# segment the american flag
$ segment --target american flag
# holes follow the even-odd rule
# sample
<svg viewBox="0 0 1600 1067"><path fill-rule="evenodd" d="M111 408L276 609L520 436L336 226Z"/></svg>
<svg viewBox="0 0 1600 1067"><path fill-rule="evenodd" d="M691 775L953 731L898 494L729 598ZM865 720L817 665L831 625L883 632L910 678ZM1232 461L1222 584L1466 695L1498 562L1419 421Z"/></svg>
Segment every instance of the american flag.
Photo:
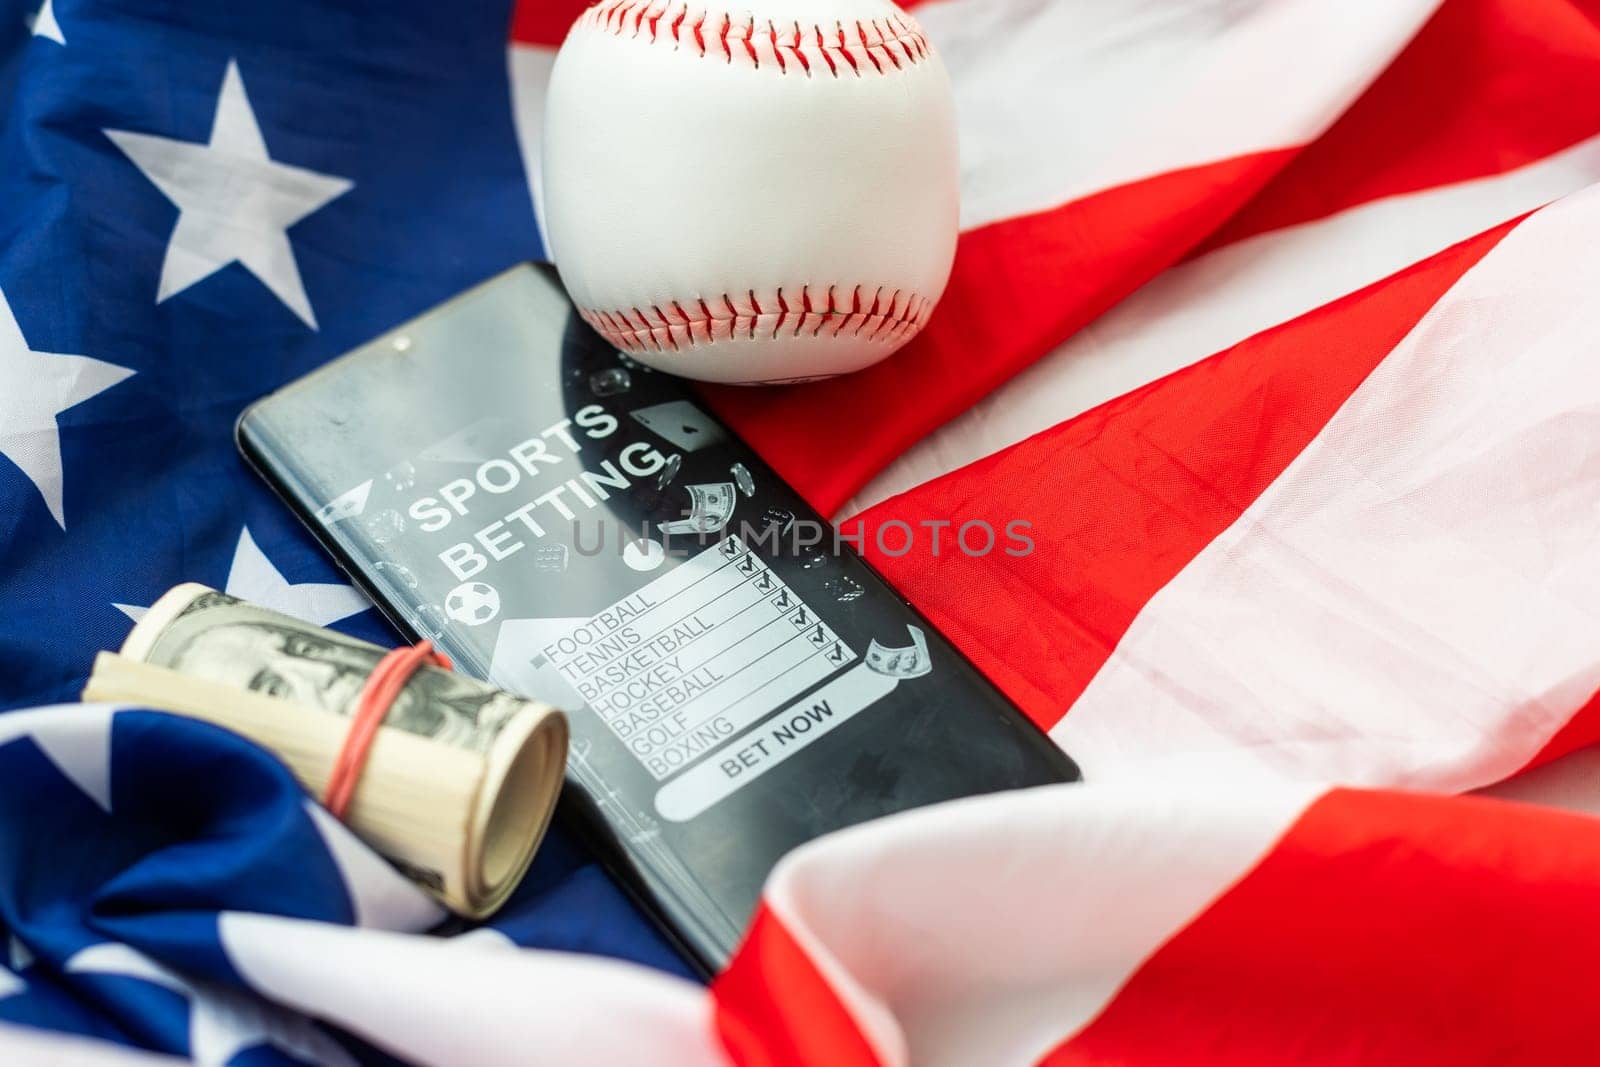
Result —
<svg viewBox="0 0 1600 1067"><path fill-rule="evenodd" d="M734 962L701 986L574 840L553 834L512 903L490 924L464 931L307 798L278 762L230 733L145 710L74 705L91 659L167 587L187 578L381 642L395 639L234 455L230 424L245 403L541 248L533 204L543 86L577 2L179 4L14 0L0 5L0 701L0 1063L24 1064L709 1063L1591 1063L1600 891L1600 712L1600 192L1600 5L1588 0L925 0L912 10L952 73L961 127L963 230L952 284L924 335L885 363L847 379L779 390L708 390L709 401L816 506L841 519L1031 521L1031 556L867 552L877 566L1085 768L1086 784L998 795L910 813L813 842L782 862Z"/></svg>

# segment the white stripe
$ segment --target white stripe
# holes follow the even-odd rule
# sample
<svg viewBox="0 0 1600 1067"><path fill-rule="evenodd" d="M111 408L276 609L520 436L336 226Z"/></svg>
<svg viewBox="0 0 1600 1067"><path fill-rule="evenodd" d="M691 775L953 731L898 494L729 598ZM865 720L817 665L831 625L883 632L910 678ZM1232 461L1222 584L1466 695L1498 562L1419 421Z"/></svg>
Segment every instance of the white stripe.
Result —
<svg viewBox="0 0 1600 1067"><path fill-rule="evenodd" d="M962 159L962 228L1041 211L1101 190L1181 168L1310 142L1322 132L1386 66L1436 8L1439 0L1358 0L1334 5L1322 0L1119 0L1044 4L1034 0L937 0L914 11L948 65L956 98ZM509 62L517 133L537 205L538 141L553 49L513 42Z"/></svg>
<svg viewBox="0 0 1600 1067"><path fill-rule="evenodd" d="M963 172L962 228L1047 209L1097 191L1176 169L1309 142L1321 133L1387 65L1437 7L1437 0L1178 0L1082 0L1070 3L1041 3L1036 0L938 0L913 12L945 59L956 93Z"/></svg>
<svg viewBox="0 0 1600 1067"><path fill-rule="evenodd" d="M1278 480L1142 610L1116 651L1052 734L1096 778L1180 769L1228 774L1243 769L1355 783L1463 790L1498 780L1523 765L1600 685L1600 551L1600 380L1594 347L1600 334L1600 192L1600 187L1566 199L1523 222L1454 286L1367 379Z"/></svg>
<svg viewBox="0 0 1600 1067"><path fill-rule="evenodd" d="M709 1002L700 986L639 967L594 957L504 947L504 943L455 940L353 928L267 915L223 912L218 919L219 936L230 962L254 990L285 1005L333 1023L410 1062L427 1065L621 1064L702 1065L726 1063L715 1036Z"/></svg>
<svg viewBox="0 0 1600 1067"><path fill-rule="evenodd" d="M30 1067L187 1067L191 1061L116 1045L104 1040L13 1025L0 1022L0 1063L23 1065Z"/></svg>
<svg viewBox="0 0 1600 1067"><path fill-rule="evenodd" d="M514 124L539 231L542 239L544 235L541 158L541 146L545 95L555 57L554 49L513 42L509 48L508 59Z"/></svg>
<svg viewBox="0 0 1600 1067"><path fill-rule="evenodd" d="M1318 794L1319 787L1246 787L1239 780L1046 787L960 801L895 816L825 838L788 856L768 883L766 903L829 979L887 1064L947 1065L1032 1063L1094 1018L1148 957L1252 867Z"/></svg>
<svg viewBox="0 0 1600 1067"><path fill-rule="evenodd" d="M1169 270L891 464L838 513L847 516L1003 448L1305 312L1398 271L1462 239L1600 180L1599 136L1506 174L1376 200L1319 220L1254 236Z"/></svg>

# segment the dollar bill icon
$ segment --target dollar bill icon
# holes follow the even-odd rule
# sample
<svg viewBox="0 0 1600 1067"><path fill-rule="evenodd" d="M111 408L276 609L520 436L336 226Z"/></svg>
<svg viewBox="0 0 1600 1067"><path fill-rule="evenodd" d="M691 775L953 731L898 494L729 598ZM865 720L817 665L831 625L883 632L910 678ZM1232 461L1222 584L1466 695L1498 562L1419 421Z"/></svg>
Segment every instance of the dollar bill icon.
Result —
<svg viewBox="0 0 1600 1067"><path fill-rule="evenodd" d="M661 524L660 529L666 534L707 534L719 531L726 527L733 513L735 504L735 486L730 482L690 485L686 487L690 495L690 505L686 517Z"/></svg>
<svg viewBox="0 0 1600 1067"><path fill-rule="evenodd" d="M923 676L931 672L932 667L925 636L917 626L906 626L912 638L912 645L901 647L888 647L873 639L870 643L866 658L867 666L877 673L896 678L911 678Z"/></svg>

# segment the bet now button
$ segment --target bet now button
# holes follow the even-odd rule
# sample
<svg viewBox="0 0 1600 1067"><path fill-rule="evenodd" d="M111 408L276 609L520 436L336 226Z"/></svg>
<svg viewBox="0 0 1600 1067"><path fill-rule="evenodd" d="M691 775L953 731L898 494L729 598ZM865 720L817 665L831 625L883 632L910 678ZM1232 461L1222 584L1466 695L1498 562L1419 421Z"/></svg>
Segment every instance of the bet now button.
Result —
<svg viewBox="0 0 1600 1067"><path fill-rule="evenodd" d="M858 664L811 695L788 707L755 729L730 742L658 790L655 801L656 810L665 819L681 822L692 818L830 732L893 690L899 679Z"/></svg>

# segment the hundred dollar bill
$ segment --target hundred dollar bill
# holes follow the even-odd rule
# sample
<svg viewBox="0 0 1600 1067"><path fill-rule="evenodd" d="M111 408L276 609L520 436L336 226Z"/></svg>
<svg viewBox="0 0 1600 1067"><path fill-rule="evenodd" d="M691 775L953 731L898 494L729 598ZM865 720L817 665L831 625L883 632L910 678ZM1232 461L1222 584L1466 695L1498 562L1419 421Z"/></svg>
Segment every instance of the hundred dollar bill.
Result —
<svg viewBox="0 0 1600 1067"><path fill-rule="evenodd" d="M120 651L123 656L187 675L274 697L293 700L339 715L353 715L366 680L387 649L265 609L203 586L190 585L183 596L165 595L136 626ZM385 725L471 751L487 752L499 732L528 702L463 675L425 665L412 676L391 707Z"/></svg>
<svg viewBox="0 0 1600 1067"><path fill-rule="evenodd" d="M564 777L569 730L564 714L539 702L520 699L476 680L429 666L411 675L378 731L345 818L352 829L455 912L478 918L492 912L515 889L547 827ZM144 706L199 718L227 727L274 751L314 796L324 791L367 679L387 650L188 583L165 594L137 624L119 654L99 654L84 699Z"/></svg>

